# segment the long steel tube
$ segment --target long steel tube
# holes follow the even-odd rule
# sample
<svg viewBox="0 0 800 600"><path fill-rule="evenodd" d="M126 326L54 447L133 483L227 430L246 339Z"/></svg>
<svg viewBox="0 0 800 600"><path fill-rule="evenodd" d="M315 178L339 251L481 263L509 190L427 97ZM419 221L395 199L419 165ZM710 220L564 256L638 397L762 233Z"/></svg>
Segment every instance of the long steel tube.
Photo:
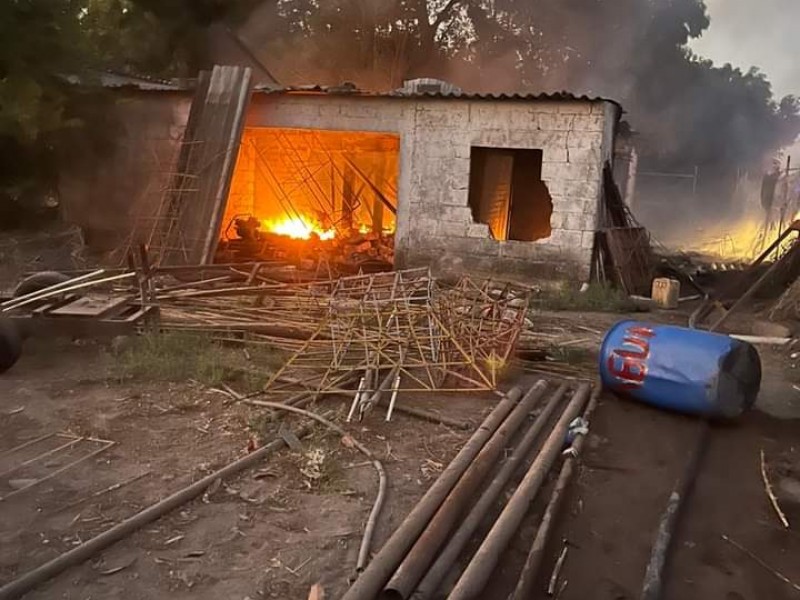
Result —
<svg viewBox="0 0 800 600"><path fill-rule="evenodd" d="M510 444L511 439L545 393L547 386L546 381L539 381L533 386L480 451L468 469L441 505L402 562L380 596L382 600L404 600L409 597L435 558L438 551L442 546L486 478Z"/></svg>
<svg viewBox="0 0 800 600"><path fill-rule="evenodd" d="M36 568L3 585L0 589L0 600L11 600L19 598L37 586L54 577L68 568L81 563L171 511L199 496L213 483L218 479L226 479L254 465L285 445L285 441L279 439L235 461L148 507L118 524ZM302 427L296 434L301 438L311 430L307 427Z"/></svg>
<svg viewBox="0 0 800 600"><path fill-rule="evenodd" d="M583 384L579 388L562 414L532 465L469 564L448 598L450 600L463 600L479 598L498 562L511 539L517 532L520 525L532 502L541 488L549 471L560 455L570 423L580 414L589 396L591 388L591 384Z"/></svg>
<svg viewBox="0 0 800 600"><path fill-rule="evenodd" d="M485 444L499 427L518 402L522 394L522 390L516 386L500 401L412 510L342 598L342 600L374 600L429 522L431 518Z"/></svg>
<svg viewBox="0 0 800 600"><path fill-rule="evenodd" d="M489 485L443 549L412 595L413 600L426 600L434 595L457 559L517 470L529 454L567 391L568 387L565 383L555 391L542 411L517 445L510 457L506 460Z"/></svg>
<svg viewBox="0 0 800 600"><path fill-rule="evenodd" d="M572 444L573 453L567 456L564 462L528 555L511 600L526 600L534 595L533 589L551 532L565 497L565 493L573 476L586 437L582 434L578 434ZM598 402L603 389L598 385L591 397L583 416L589 422Z"/></svg>

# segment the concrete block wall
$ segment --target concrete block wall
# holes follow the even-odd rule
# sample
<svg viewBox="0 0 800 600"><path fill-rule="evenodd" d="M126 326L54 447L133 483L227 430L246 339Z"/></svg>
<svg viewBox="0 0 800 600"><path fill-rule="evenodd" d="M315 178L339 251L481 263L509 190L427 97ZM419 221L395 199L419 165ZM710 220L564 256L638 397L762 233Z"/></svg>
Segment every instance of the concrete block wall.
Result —
<svg viewBox="0 0 800 600"><path fill-rule="evenodd" d="M613 134L618 108L607 101L514 101L293 94L255 95L246 124L251 127L275 127L397 133L401 137L396 247L398 267L430 264L439 273L467 272L530 278L586 280L589 275L594 236L598 223L603 161L613 153ZM471 148L477 146L513 149L543 149L542 177L553 199L552 236L535 242L493 241L487 226L473 222L468 202Z"/></svg>
<svg viewBox="0 0 800 600"><path fill-rule="evenodd" d="M75 133L76 138L59 174L58 186L63 217L66 221L82 227L90 246L99 251L114 249L136 226L150 228L162 200L163 190L169 187L191 101L191 93L120 91L111 114L116 130L113 146L102 154L87 146L85 133L78 128Z"/></svg>

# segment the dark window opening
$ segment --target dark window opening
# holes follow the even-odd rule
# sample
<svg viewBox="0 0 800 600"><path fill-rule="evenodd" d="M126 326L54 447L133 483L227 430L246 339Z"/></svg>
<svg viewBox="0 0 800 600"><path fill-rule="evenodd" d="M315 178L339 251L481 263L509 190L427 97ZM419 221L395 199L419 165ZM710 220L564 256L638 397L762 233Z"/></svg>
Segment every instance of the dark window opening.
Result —
<svg viewBox="0 0 800 600"><path fill-rule="evenodd" d="M515 149L504 149L473 147L471 153L469 202L474 222L488 224L492 236L497 240L535 241L551 236L552 199L546 185L541 179L543 150Z"/></svg>

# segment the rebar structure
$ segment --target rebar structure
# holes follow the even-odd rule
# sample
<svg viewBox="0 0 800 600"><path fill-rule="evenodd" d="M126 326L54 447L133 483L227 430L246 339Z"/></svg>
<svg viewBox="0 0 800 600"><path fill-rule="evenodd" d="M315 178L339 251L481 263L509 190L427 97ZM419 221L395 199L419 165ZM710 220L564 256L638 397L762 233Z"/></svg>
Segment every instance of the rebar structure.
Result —
<svg viewBox="0 0 800 600"><path fill-rule="evenodd" d="M354 379L360 381L357 397L361 404L376 404L383 393L447 391L496 389L498 376L515 345L528 307L528 290L507 285L496 287L489 281L478 282L466 277L453 286L445 286L433 278L427 268L341 278L337 280L309 285L306 292L310 298L324 299L325 308L313 333L272 377L265 388L267 394L281 397L298 394L298 387L284 382L303 382L302 388L316 396L343 392L341 382ZM294 307L309 306L308 302L296 302Z"/></svg>

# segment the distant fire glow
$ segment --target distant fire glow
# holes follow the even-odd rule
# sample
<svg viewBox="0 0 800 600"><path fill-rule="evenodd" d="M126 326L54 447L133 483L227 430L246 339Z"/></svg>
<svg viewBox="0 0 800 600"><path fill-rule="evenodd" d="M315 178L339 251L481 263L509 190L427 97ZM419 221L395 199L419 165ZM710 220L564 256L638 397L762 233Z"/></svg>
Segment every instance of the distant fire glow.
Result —
<svg viewBox="0 0 800 600"><path fill-rule="evenodd" d="M676 243L684 250L696 251L722 259L750 262L769 246L787 226L791 224L792 220L785 220L782 225L776 221L766 223L763 216L756 214L747 216L734 223L723 223L711 228L706 229L690 240L681 240ZM800 211L794 216L795 220L800 219Z"/></svg>
<svg viewBox="0 0 800 600"><path fill-rule="evenodd" d="M309 240L314 233L322 240L332 240L335 236L335 229L324 229L300 217L287 217L278 219L268 220L262 221L262 225L265 230L276 234L296 239Z"/></svg>

